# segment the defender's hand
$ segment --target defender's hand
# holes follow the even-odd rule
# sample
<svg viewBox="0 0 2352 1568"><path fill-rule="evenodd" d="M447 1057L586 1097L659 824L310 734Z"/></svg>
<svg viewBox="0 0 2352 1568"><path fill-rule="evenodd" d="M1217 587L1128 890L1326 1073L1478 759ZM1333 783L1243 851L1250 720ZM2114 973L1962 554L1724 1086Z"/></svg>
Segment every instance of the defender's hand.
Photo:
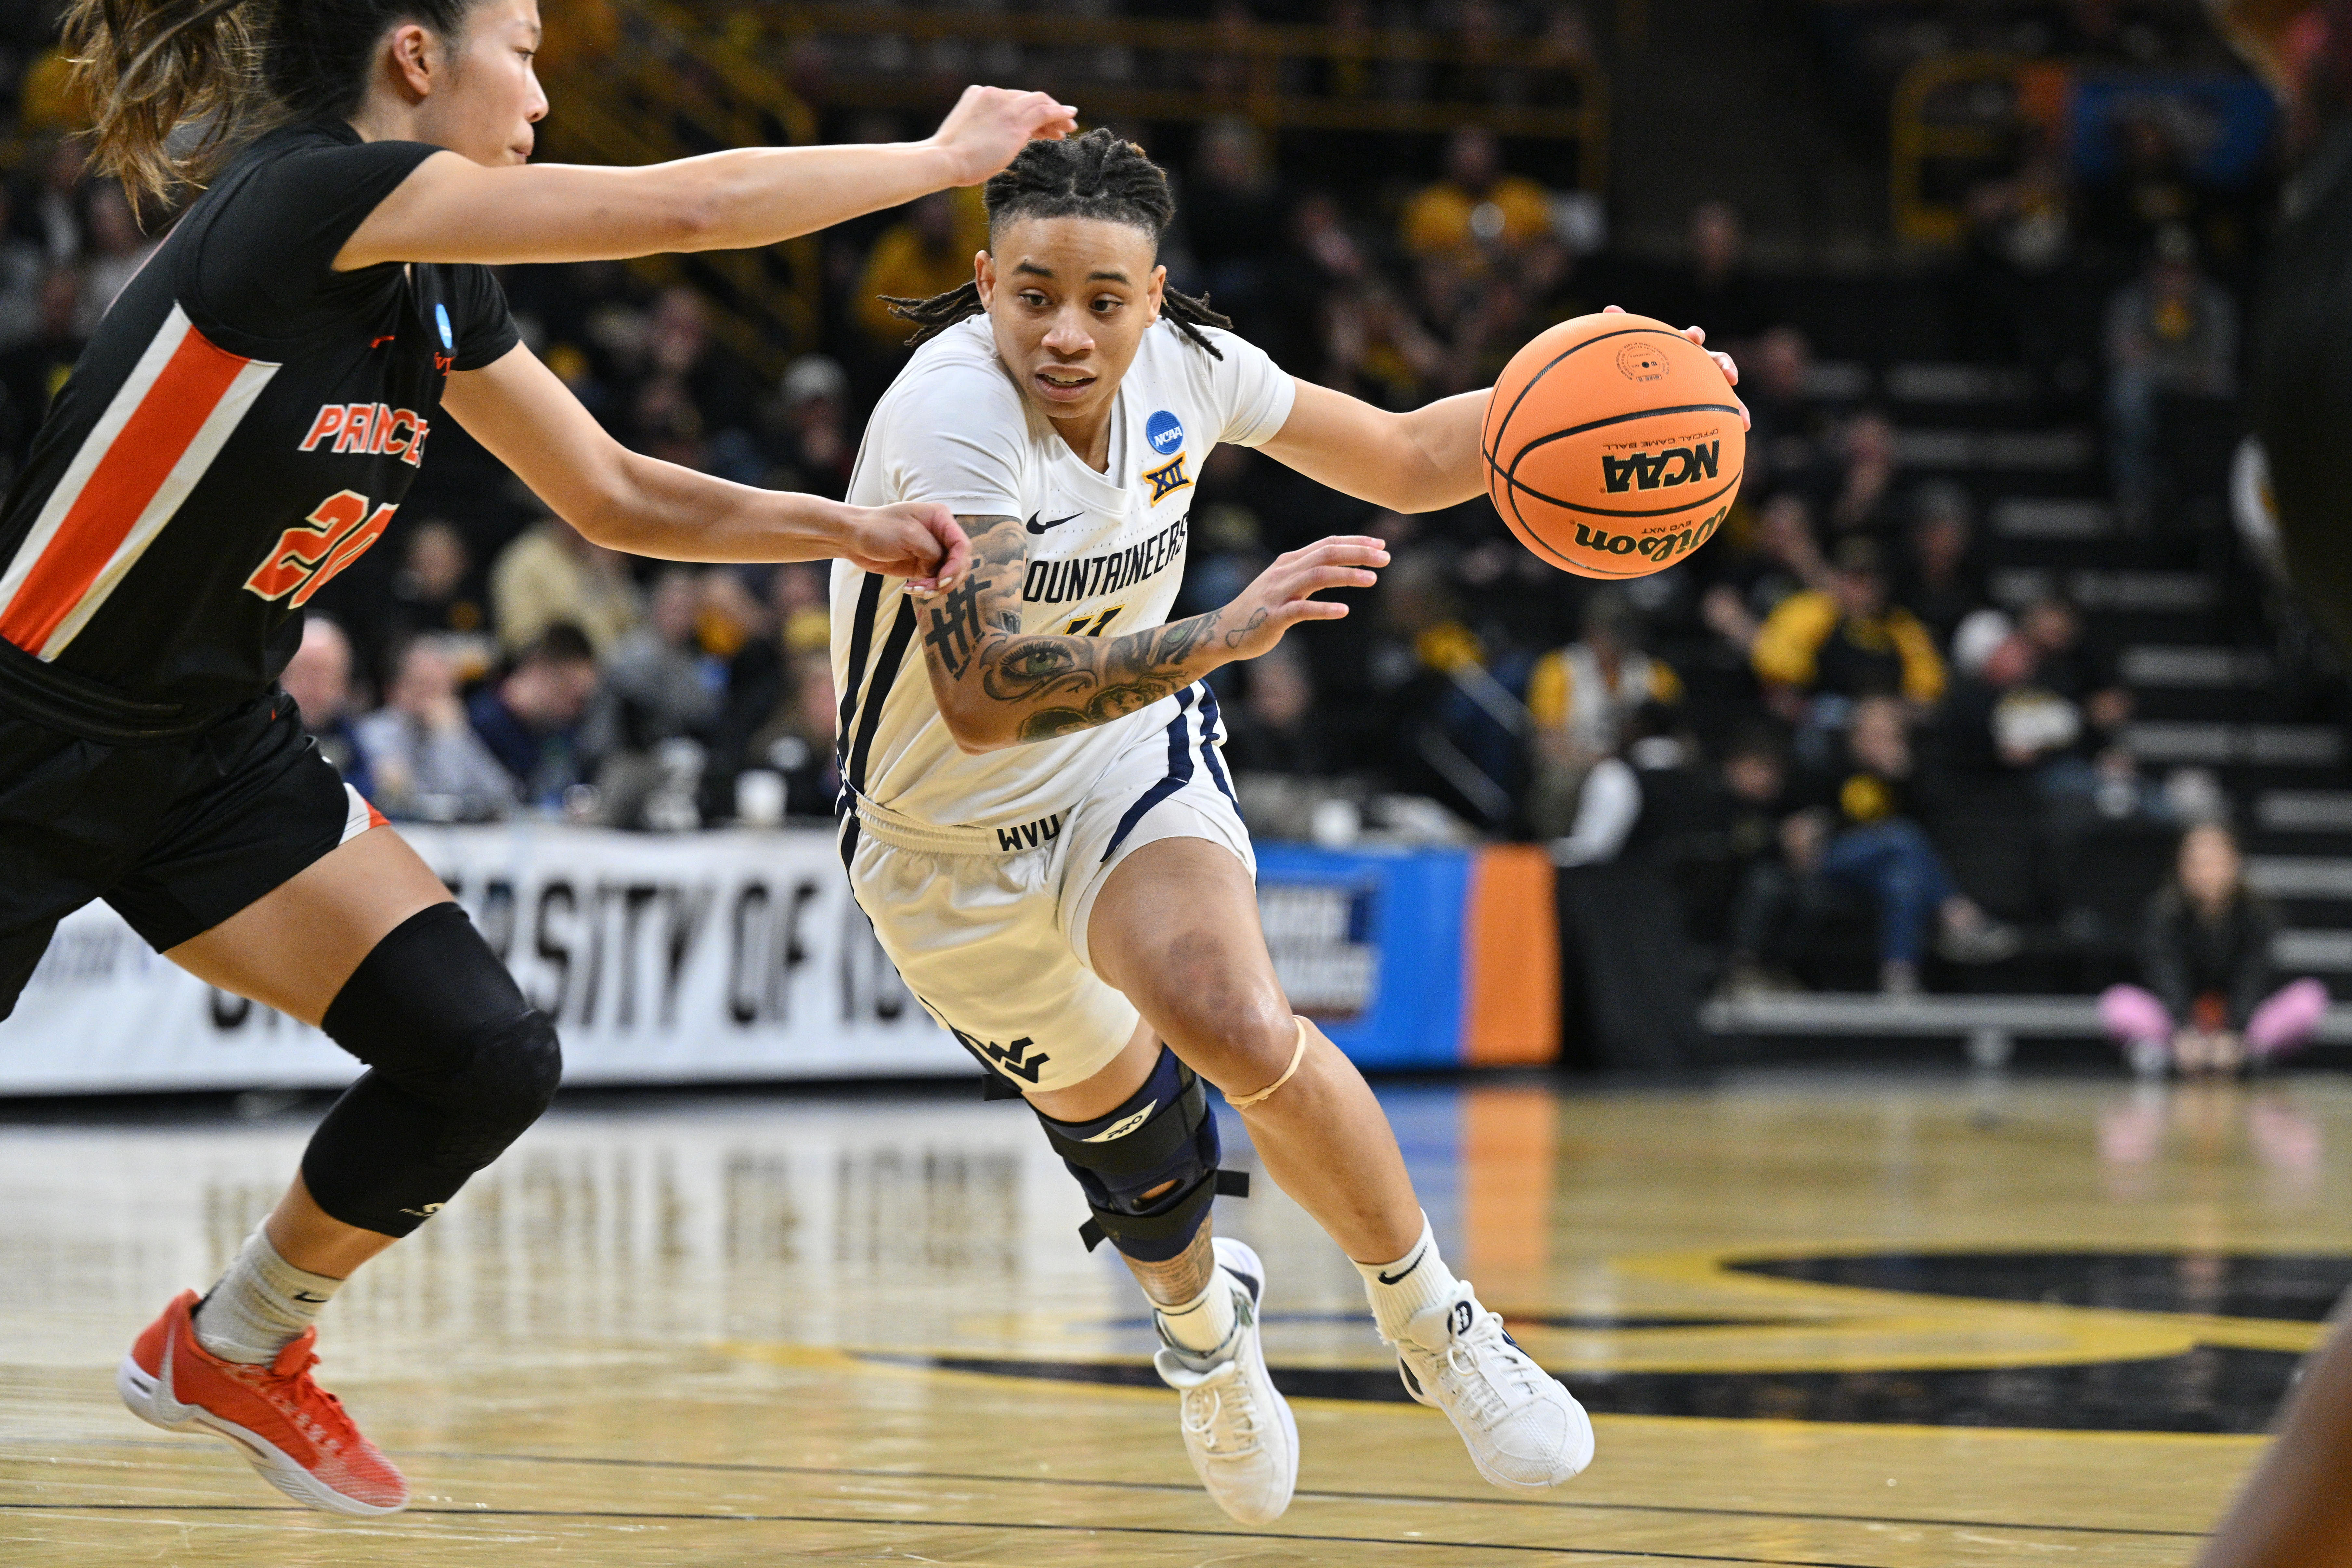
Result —
<svg viewBox="0 0 2352 1568"><path fill-rule="evenodd" d="M1723 371L1730 384L1736 388L1739 381L1738 368L1731 356L1725 352L1709 350L1710 356ZM1704 348L1706 341L1705 329L1695 325L1683 329L1683 335L1696 345ZM1743 400L1734 399L1739 405L1744 429L1752 427L1750 417ZM1622 307L1612 305L1603 307L1602 313L1625 313Z"/></svg>
<svg viewBox="0 0 2352 1568"><path fill-rule="evenodd" d="M856 566L883 575L907 578L908 590L920 597L952 584L969 569L971 553L968 537L949 507L938 503L899 503L874 508L851 507L841 556Z"/></svg>
<svg viewBox="0 0 2352 1568"><path fill-rule="evenodd" d="M1371 586L1378 580L1372 569L1388 566L1391 559L1382 539L1361 536L1338 536L1281 556L1225 609L1214 634L1234 659L1255 658L1273 649L1289 627L1303 621L1342 619L1349 612L1347 605L1315 600L1312 595L1334 588Z"/></svg>
<svg viewBox="0 0 2352 1568"><path fill-rule="evenodd" d="M1076 110L1045 93L970 85L929 141L949 156L951 185L976 185L1007 166L1029 141L1035 139L1059 140L1076 130Z"/></svg>

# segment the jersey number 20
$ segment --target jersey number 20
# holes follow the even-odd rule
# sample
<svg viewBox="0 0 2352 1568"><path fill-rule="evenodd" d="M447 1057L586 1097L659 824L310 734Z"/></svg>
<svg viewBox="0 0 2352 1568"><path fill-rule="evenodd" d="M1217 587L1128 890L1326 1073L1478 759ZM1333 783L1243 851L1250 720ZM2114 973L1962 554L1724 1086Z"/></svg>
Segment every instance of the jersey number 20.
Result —
<svg viewBox="0 0 2352 1568"><path fill-rule="evenodd" d="M244 586L266 600L276 601L291 595L290 605L299 608L338 573L372 546L385 529L398 507L395 502L372 507L368 498L346 488L329 497L310 514L306 526L287 529Z"/></svg>

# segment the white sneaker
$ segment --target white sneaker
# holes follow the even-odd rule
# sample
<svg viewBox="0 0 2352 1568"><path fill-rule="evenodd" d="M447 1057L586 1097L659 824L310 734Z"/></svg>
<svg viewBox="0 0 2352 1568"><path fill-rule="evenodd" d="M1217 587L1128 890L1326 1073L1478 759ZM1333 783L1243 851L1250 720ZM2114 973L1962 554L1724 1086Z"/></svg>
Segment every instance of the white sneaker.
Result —
<svg viewBox="0 0 2352 1568"><path fill-rule="evenodd" d="M1219 1237L1212 1242L1220 1269L1234 1288L1236 1330L1214 1361L1170 1346L1157 1352L1154 1364L1162 1380L1181 1394L1181 1418L1188 1458L1208 1493L1229 1516L1244 1524L1265 1524L1278 1518L1289 1505L1297 1480L1298 1444L1295 1418L1271 1381L1264 1359L1257 1320L1264 1287L1264 1267L1252 1249L1237 1241Z"/></svg>
<svg viewBox="0 0 2352 1568"><path fill-rule="evenodd" d="M1524 1354L1503 1330L1502 1319L1478 1302L1468 1281L1463 1281L1449 1300L1415 1314L1396 1343L1402 1381L1414 1401L1443 1410L1456 1426L1480 1474L1495 1485L1540 1490L1568 1481L1590 1465L1596 1446L1589 1416L1565 1387Z"/></svg>

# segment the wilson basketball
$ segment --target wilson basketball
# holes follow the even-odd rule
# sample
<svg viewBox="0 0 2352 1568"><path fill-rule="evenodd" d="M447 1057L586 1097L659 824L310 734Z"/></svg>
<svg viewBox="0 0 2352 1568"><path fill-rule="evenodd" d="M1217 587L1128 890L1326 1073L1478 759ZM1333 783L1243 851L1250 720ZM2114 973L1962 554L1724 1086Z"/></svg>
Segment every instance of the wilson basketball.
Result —
<svg viewBox="0 0 2352 1568"><path fill-rule="evenodd" d="M1660 320L1612 312L1577 318L1548 329L1514 355L1494 389L1481 434L1492 501L1515 533L1540 559L1565 570L1591 578L1633 579L1664 570L1703 545L1719 527L1738 492L1744 463L1745 434L1736 396L1725 375L1707 352Z"/></svg>

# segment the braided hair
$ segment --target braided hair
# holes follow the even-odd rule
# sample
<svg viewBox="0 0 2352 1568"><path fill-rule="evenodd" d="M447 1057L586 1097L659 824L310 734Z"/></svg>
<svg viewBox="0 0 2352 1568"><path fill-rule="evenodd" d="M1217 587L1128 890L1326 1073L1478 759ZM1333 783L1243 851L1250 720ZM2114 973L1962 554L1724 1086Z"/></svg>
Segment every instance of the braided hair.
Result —
<svg viewBox="0 0 2352 1568"><path fill-rule="evenodd" d="M1030 141L1007 168L986 181L982 198L992 230L1015 217L1081 217L1125 224L1146 230L1157 245L1174 219L1174 202L1165 172L1136 145L1099 127L1070 140ZM907 346L920 344L959 321L984 311L975 281L923 300L881 296L894 315L917 324ZM1210 308L1207 298L1164 288L1161 312L1189 341L1220 360L1223 352L1200 330L1204 326L1231 329L1231 320Z"/></svg>

